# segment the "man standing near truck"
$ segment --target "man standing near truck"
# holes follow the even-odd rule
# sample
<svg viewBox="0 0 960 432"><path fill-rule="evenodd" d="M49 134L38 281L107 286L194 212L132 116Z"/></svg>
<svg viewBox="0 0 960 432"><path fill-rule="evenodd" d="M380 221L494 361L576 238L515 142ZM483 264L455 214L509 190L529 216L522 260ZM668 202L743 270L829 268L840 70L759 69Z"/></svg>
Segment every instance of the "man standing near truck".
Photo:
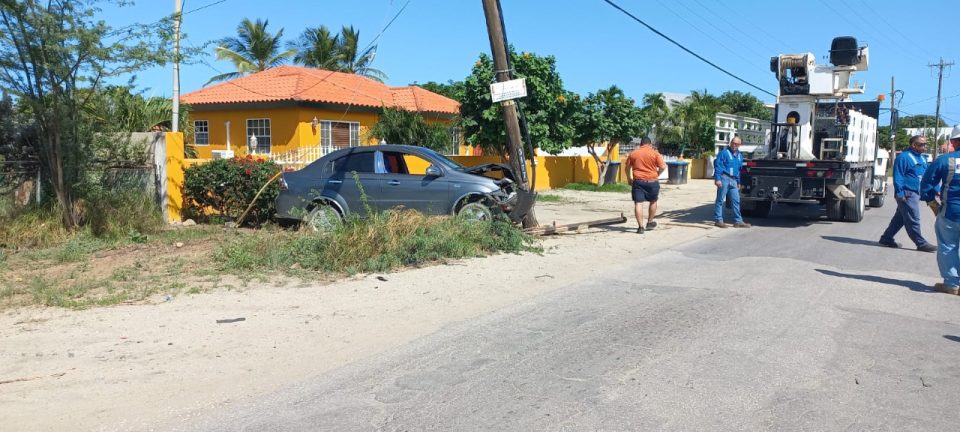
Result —
<svg viewBox="0 0 960 432"><path fill-rule="evenodd" d="M933 285L935 291L951 294L960 294L960 225L960 152L952 151L937 158L924 175L921 181L921 199L927 202L937 215L935 229L938 242L937 263L944 282ZM960 125L956 125L948 138L953 149L960 148ZM938 192L941 198L939 203L936 199Z"/></svg>
<svg viewBox="0 0 960 432"><path fill-rule="evenodd" d="M927 168L927 163L923 155L927 142L926 136L916 135L910 138L909 143L910 147L896 158L893 169L893 175L894 193L897 204L897 211L893 216L887 228L880 238L879 245L898 249L901 245L895 241L894 237L901 228L905 229L909 238L915 243L918 251L927 252L935 252L938 248L930 243L921 235L920 220L920 188L921 180Z"/></svg>
<svg viewBox="0 0 960 432"><path fill-rule="evenodd" d="M658 224L653 220L656 214L658 197L660 189L659 176L667 167L662 156L653 146L650 138L644 137L640 142L638 147L629 154L626 161L626 169L627 177L632 186L632 196L635 208L635 214L638 224L637 234L643 234L645 230L654 229ZM642 209L644 202L649 202L647 221L646 225L643 224Z"/></svg>
<svg viewBox="0 0 960 432"><path fill-rule="evenodd" d="M714 220L717 227L724 228L728 226L723 220L724 201L729 198L734 216L734 227L741 228L749 228L751 225L743 221L740 208L740 196L739 192L740 172L743 161L743 155L738 151L742 139L738 136L734 136L729 143L728 147L721 150L714 161L714 178L717 189L715 204Z"/></svg>

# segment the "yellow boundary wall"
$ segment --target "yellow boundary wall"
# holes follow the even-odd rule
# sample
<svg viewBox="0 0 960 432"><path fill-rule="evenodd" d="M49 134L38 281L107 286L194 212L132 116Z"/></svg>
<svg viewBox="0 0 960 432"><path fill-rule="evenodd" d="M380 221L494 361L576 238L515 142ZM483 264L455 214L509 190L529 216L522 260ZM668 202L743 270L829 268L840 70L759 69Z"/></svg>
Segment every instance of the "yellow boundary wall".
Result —
<svg viewBox="0 0 960 432"><path fill-rule="evenodd" d="M536 156L537 165L535 191L561 188L570 183L595 183L598 178L598 170L594 159L589 156ZM184 171L187 167L206 162L208 159L184 159L184 142L182 133L166 133L166 156L167 206L168 222L182 221ZM451 159L468 166L490 163L505 163L499 156L452 156ZM687 172L688 178L703 178L703 160L688 160L689 164ZM621 167L616 176L617 182L626 182L626 177L621 160ZM531 160L527 160L528 176L533 174Z"/></svg>

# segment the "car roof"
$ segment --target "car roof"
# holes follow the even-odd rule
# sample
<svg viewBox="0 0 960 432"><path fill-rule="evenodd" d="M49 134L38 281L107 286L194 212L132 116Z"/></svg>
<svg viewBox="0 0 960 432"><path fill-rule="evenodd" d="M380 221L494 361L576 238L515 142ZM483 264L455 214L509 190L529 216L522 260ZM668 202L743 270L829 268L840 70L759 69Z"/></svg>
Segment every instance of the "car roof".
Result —
<svg viewBox="0 0 960 432"><path fill-rule="evenodd" d="M427 148L419 146L396 144L377 144L379 145L359 146L340 149L328 154L328 156L333 155L339 156L344 154L348 154L364 152L383 151L403 151L413 153L431 153Z"/></svg>

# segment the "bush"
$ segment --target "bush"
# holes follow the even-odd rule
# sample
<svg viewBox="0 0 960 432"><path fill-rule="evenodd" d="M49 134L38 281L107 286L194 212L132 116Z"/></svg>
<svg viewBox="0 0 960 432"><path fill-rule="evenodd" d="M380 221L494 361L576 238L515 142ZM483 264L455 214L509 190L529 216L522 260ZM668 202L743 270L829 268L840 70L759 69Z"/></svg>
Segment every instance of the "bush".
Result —
<svg viewBox="0 0 960 432"><path fill-rule="evenodd" d="M272 271L288 272L291 268L331 273L377 272L444 259L480 256L497 252L517 252L537 249L529 244L534 241L504 220L484 222L470 221L455 217L437 216L426 216L411 210L391 210L368 218L350 217L331 232L320 234L306 231L273 233L261 231L247 235L242 235L224 244L213 255L221 270L238 273Z"/></svg>
<svg viewBox="0 0 960 432"><path fill-rule="evenodd" d="M280 171L280 166L272 161L248 155L231 159L219 159L190 167L185 171L184 190L184 215L198 221L209 221L213 218L218 217L234 220L240 217L260 189L275 175ZM278 182L272 182L259 197L244 222L257 226L271 219L275 213L275 200L279 192Z"/></svg>

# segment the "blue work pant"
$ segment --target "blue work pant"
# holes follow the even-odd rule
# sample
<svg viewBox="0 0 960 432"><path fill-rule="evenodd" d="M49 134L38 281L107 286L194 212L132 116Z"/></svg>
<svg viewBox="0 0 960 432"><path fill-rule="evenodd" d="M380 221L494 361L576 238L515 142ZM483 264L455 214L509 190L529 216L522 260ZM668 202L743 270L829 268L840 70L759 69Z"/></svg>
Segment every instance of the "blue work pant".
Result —
<svg viewBox="0 0 960 432"><path fill-rule="evenodd" d="M960 242L960 223L952 221L940 215L937 219L935 227L936 237L938 241L937 260L939 269L945 285L955 287L960 286L960 275L958 275L958 268L960 268L960 248L957 247Z"/></svg>
<svg viewBox="0 0 960 432"><path fill-rule="evenodd" d="M734 216L734 223L743 223L740 207L740 196L737 182L735 179L722 175L720 180L722 185L717 189L717 193L715 203L714 220L717 222L723 222L723 211L725 199L730 198L731 206Z"/></svg>
<svg viewBox="0 0 960 432"><path fill-rule="evenodd" d="M901 228L904 228L908 236L915 244L918 248L929 243L921 235L920 220L920 205L919 194L905 189L903 201L897 201L897 210L890 222L886 230L881 237L881 241L888 242L894 242L894 237Z"/></svg>

